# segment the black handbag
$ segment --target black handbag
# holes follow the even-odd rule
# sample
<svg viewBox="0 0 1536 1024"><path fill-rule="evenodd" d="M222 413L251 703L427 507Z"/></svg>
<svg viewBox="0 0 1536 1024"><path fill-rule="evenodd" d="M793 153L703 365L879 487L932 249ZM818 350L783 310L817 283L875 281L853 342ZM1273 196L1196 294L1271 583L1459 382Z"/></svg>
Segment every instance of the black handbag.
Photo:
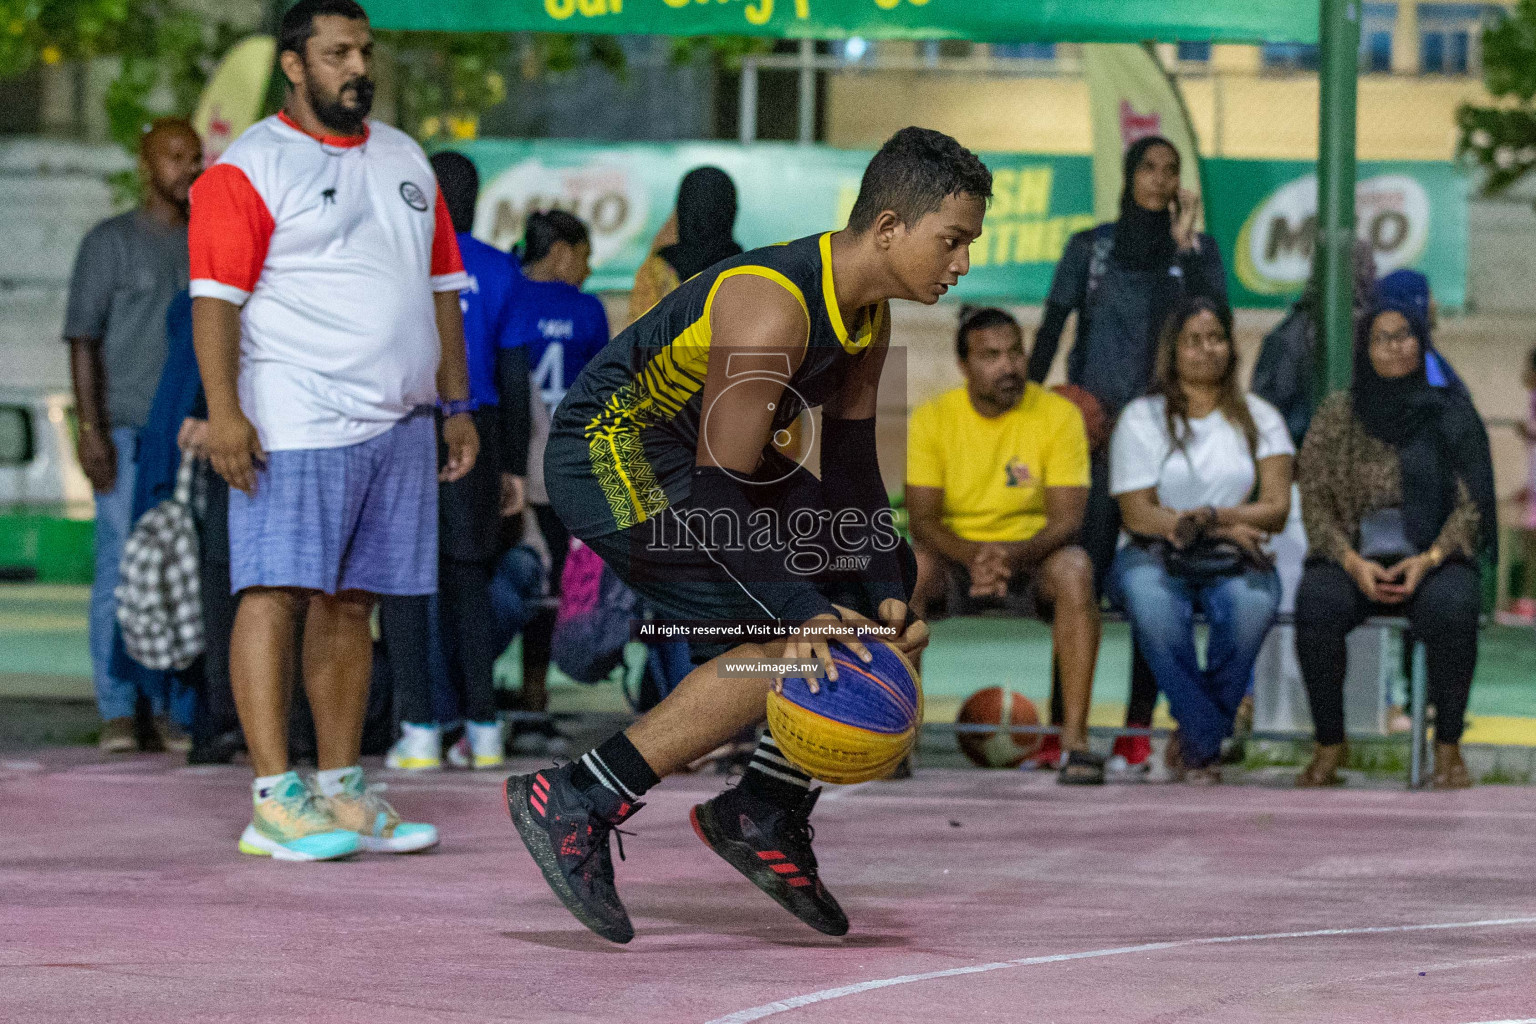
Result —
<svg viewBox="0 0 1536 1024"><path fill-rule="evenodd" d="M1192 581L1205 581L1242 574L1248 567L1248 558L1242 548L1232 541L1202 536L1193 543L1181 549L1165 542L1166 550L1163 554L1164 565L1170 573Z"/></svg>
<svg viewBox="0 0 1536 1024"><path fill-rule="evenodd" d="M1397 506L1374 510L1361 517L1358 530L1357 553L1363 558L1377 563L1388 569L1403 561L1420 553L1407 535L1404 508Z"/></svg>

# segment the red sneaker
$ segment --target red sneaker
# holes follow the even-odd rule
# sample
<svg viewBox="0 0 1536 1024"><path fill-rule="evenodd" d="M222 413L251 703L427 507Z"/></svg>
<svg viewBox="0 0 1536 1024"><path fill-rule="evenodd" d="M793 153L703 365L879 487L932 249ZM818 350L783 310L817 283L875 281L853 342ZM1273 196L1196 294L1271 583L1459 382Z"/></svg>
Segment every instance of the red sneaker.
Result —
<svg viewBox="0 0 1536 1024"><path fill-rule="evenodd" d="M1152 750L1151 737L1143 735L1121 735L1114 740L1109 767L1110 772L1146 773L1150 770L1150 761ZM1127 727L1144 728L1147 726L1131 725Z"/></svg>

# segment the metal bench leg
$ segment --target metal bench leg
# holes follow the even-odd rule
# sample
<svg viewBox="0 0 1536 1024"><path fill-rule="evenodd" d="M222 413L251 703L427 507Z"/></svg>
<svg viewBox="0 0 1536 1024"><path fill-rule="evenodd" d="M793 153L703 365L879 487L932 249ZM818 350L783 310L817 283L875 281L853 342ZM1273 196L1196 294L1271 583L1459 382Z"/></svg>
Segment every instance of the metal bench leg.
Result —
<svg viewBox="0 0 1536 1024"><path fill-rule="evenodd" d="M1415 790L1423 787L1426 771L1432 772L1427 734L1426 712L1427 696L1427 656L1423 643L1419 642L1414 645L1410 689L1412 730L1411 741L1410 788Z"/></svg>

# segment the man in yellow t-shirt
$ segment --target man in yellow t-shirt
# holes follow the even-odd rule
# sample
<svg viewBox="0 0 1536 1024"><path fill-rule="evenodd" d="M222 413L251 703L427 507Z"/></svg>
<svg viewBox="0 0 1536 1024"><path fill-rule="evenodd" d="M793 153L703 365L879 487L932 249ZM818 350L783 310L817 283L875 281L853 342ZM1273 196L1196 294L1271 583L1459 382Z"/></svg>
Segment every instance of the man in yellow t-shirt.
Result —
<svg viewBox="0 0 1536 1024"><path fill-rule="evenodd" d="M1017 595L1032 598L1050 618L1063 702L1061 746L1067 754L1059 780L1093 785L1103 781L1103 760L1088 751L1087 720L1100 635L1100 619L1090 559L1075 542L1083 521L1090 481L1088 443L1083 419L1075 404L1028 381L1022 330L1014 318L1000 309L983 309L969 315L958 330L957 355L966 384L924 404L911 417L905 496L919 572L912 610L923 618L950 593L958 591L964 608L947 608L950 613Z"/></svg>

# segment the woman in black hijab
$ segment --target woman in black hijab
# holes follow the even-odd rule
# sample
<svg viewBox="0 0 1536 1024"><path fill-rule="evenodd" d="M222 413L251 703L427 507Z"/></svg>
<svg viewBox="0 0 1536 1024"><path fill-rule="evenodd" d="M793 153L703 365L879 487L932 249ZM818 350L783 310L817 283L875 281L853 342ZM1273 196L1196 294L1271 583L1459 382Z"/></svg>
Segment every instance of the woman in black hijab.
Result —
<svg viewBox="0 0 1536 1024"><path fill-rule="evenodd" d="M1477 655L1477 631L1481 602L1479 555L1496 553L1496 500L1487 432L1464 388L1430 385L1424 359L1433 347L1422 313L1407 303L1378 303L1357 332L1352 388L1324 401L1313 420L1298 461L1303 513L1310 549L1296 602L1296 647L1316 729L1317 749L1298 786L1337 785L1337 769L1345 760L1343 701L1347 633L1371 615L1405 615L1426 649L1430 698L1436 709L1435 788L1463 788L1472 784L1458 749Z"/></svg>
<svg viewBox="0 0 1536 1024"><path fill-rule="evenodd" d="M1180 189L1180 156L1172 143L1159 135L1136 141L1126 152L1119 219L1072 236L1058 263L1028 364L1029 379L1040 384L1050 372L1068 316L1076 311L1075 341L1067 359L1067 380L1094 396L1111 425L1127 403L1146 394L1153 377L1159 335L1170 312L1185 297L1202 296L1225 308L1227 301L1225 273L1215 239L1194 229L1199 215L1199 197ZM1080 542L1094 563L1096 584L1101 593L1118 544L1120 521L1118 503L1110 496L1107 450L1093 452L1091 486ZM1126 725L1148 728L1157 696L1156 684L1139 655L1135 661ZM1149 769L1150 741L1147 737L1123 737L1116 741L1115 754L1136 771Z"/></svg>
<svg viewBox="0 0 1536 1024"><path fill-rule="evenodd" d="M732 238L737 211L737 193L733 182L727 173L717 167L705 166L689 171L680 183L674 217L677 240L658 249L638 270L630 301L630 323L635 320L681 283L722 260L741 253L744 249Z"/></svg>

